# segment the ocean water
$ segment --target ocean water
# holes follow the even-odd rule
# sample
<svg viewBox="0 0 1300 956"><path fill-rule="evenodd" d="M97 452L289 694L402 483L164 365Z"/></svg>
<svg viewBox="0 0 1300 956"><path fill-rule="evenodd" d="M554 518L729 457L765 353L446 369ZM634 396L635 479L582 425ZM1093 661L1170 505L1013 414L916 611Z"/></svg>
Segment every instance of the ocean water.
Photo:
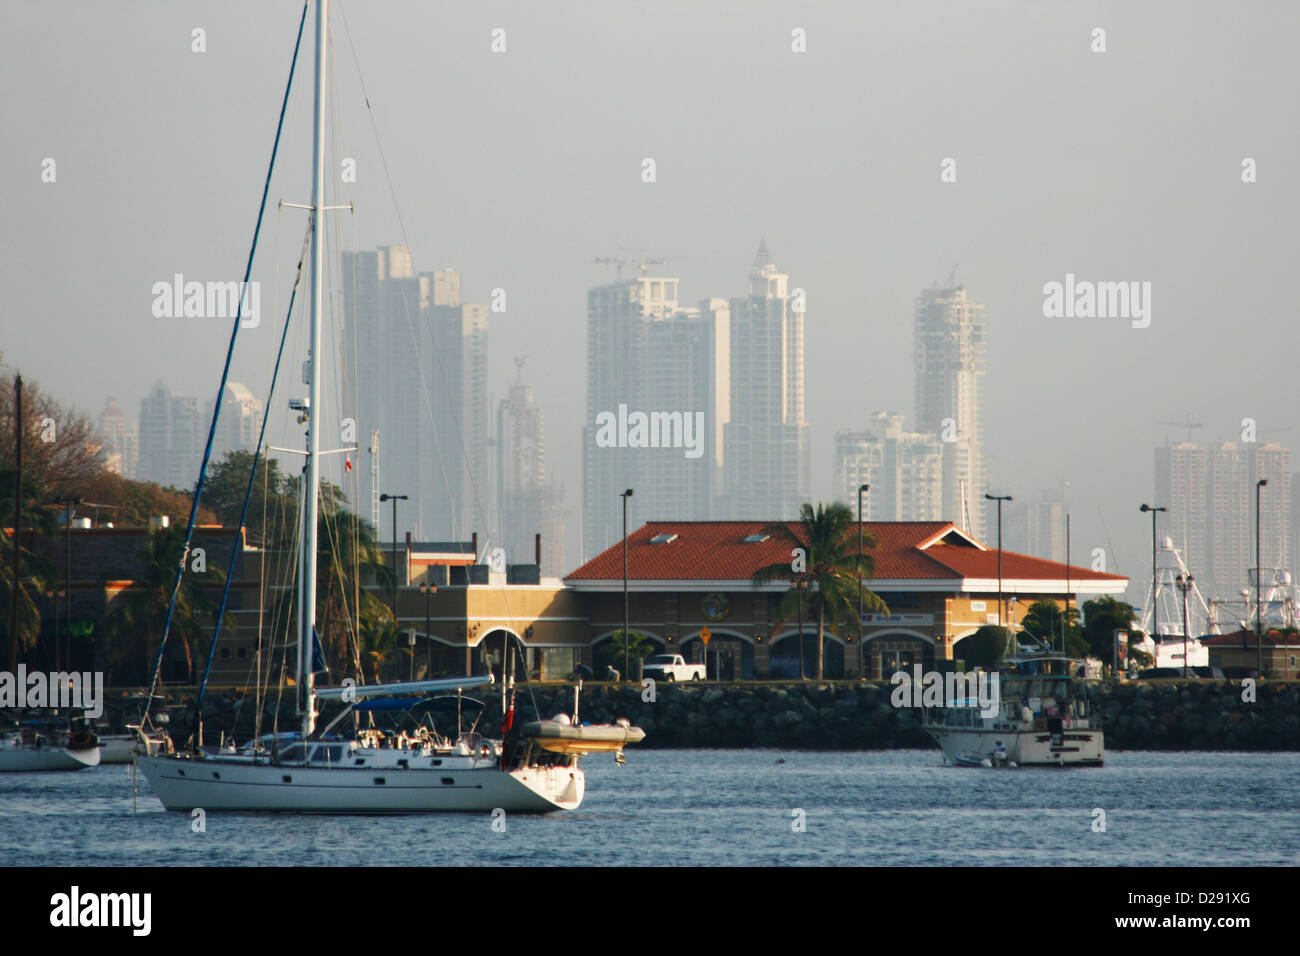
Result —
<svg viewBox="0 0 1300 956"><path fill-rule="evenodd" d="M587 758L587 798L579 811L541 816L509 815L504 833L493 831L490 815L332 816L209 813L204 832L194 832L189 814L165 812L141 776L134 800L129 766L105 766L73 773L0 774L0 859L8 866L261 865L554 865L791 866L814 865L1072 865L1295 865L1300 862L1300 753L1108 753L1104 769L998 770L944 767L938 750L822 753L768 750L653 751L631 749L621 770L608 756Z"/></svg>

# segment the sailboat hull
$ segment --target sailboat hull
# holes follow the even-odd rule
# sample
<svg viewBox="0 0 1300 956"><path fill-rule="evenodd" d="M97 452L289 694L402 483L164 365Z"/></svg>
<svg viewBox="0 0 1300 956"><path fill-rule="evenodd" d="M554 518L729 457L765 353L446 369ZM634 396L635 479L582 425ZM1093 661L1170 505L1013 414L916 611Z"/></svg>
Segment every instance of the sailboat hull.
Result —
<svg viewBox="0 0 1300 956"><path fill-rule="evenodd" d="M510 812L540 813L576 809L585 794L585 775L580 767L538 767L506 772L491 766L477 769L390 769L300 766L177 757L138 757L136 763L167 810L277 811L339 813L490 812L497 808Z"/></svg>
<svg viewBox="0 0 1300 956"><path fill-rule="evenodd" d="M0 749L0 772L19 772L81 770L100 764L100 750L97 746L92 748L73 750L62 748L31 749L27 748L8 748Z"/></svg>

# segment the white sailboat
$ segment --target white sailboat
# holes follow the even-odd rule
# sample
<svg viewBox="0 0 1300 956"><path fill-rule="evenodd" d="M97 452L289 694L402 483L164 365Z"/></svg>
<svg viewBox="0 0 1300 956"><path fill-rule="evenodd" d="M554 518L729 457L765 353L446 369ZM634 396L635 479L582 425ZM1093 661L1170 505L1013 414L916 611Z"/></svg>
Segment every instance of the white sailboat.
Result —
<svg viewBox="0 0 1300 956"><path fill-rule="evenodd" d="M101 762L101 754L98 740L93 733L83 730L68 731L40 726L38 721L30 723L0 737L0 772L17 772L71 770L80 770L96 766Z"/></svg>
<svg viewBox="0 0 1300 956"><path fill-rule="evenodd" d="M427 734L393 740L366 733L342 741L317 732L318 700L341 699L351 704L382 696L467 689L493 682L491 675L394 684L316 689L313 658L316 610L318 493L321 384L323 270L321 214L324 207L324 158L327 0L316 0L312 212L316 224L311 236L310 281L309 399L301 407L308 424L301 534L297 685L302 734L282 746L279 738L213 754L198 748L181 754L138 756L137 765L167 810L210 810L389 813L455 811L545 812L579 807L585 794L585 777L579 761L584 753L613 751L621 763L623 744L639 741L644 733L623 723L609 728L584 728L580 735L561 729L576 724L565 715L528 725L512 737L513 699L500 740L460 732L454 741Z"/></svg>

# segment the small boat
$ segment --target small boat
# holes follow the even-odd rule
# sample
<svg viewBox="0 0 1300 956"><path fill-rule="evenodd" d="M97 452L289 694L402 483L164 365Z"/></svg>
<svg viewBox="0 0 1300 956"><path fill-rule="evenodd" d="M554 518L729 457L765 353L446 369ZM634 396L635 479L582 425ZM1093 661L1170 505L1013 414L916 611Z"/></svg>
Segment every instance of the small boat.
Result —
<svg viewBox="0 0 1300 956"><path fill-rule="evenodd" d="M171 740L162 733L143 734L138 726L128 724L127 729L133 733L121 734L99 734L101 754L100 764L130 764L140 755L153 755L170 752Z"/></svg>
<svg viewBox="0 0 1300 956"><path fill-rule="evenodd" d="M92 733L83 729L66 730L50 727L46 721L26 721L18 730L0 737L0 772L16 772L80 770L96 766L102 761L98 738Z"/></svg>
<svg viewBox="0 0 1300 956"><path fill-rule="evenodd" d="M546 751L563 754L614 753L621 758L624 746L631 743L637 743L644 739L645 733L641 728L631 726L629 720L621 719L614 724L593 725L587 724L575 725L567 714L561 713L549 720L528 722L523 725L520 732L522 737L533 742Z"/></svg>
<svg viewBox="0 0 1300 956"><path fill-rule="evenodd" d="M1000 693L998 712L986 717L973 700L959 700L946 707L927 708L924 722L925 731L942 747L946 761L955 766L977 767L1102 766L1104 762L1104 735L1087 686L1085 662L1046 649L1023 652L1003 660L998 674Z"/></svg>

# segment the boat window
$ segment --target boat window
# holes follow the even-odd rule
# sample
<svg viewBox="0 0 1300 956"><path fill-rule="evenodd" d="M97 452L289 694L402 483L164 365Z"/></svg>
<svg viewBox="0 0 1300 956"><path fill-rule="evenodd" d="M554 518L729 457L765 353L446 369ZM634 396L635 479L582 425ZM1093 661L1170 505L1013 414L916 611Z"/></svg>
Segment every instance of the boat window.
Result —
<svg viewBox="0 0 1300 956"><path fill-rule="evenodd" d="M301 761L303 758L303 748L301 744L293 744L280 751L279 757L280 761L289 762Z"/></svg>

